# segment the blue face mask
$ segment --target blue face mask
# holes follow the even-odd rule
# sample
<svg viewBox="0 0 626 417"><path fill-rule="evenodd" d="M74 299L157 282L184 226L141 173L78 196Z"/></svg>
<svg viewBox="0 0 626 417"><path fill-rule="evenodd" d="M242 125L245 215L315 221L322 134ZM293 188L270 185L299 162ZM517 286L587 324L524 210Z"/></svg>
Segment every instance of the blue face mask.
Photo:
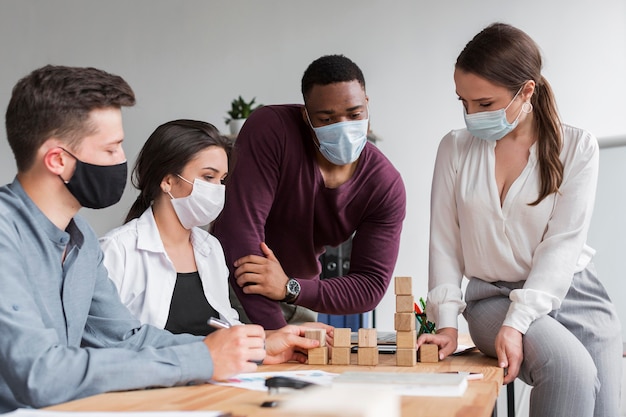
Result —
<svg viewBox="0 0 626 417"><path fill-rule="evenodd" d="M320 127L313 127L310 120L308 113L305 109L310 127L312 128L319 142L319 149L323 156L330 162L336 165L345 165L353 162L357 160L366 144L369 124L369 119L356 120L340 122Z"/></svg>
<svg viewBox="0 0 626 417"><path fill-rule="evenodd" d="M468 130L473 136L489 141L496 141L502 138L512 131L517 126L522 109L513 122L509 123L506 117L506 111L510 106L521 91L523 87L521 87L508 105L503 109L492 111L479 112L468 115L464 107L464 116L466 125Z"/></svg>

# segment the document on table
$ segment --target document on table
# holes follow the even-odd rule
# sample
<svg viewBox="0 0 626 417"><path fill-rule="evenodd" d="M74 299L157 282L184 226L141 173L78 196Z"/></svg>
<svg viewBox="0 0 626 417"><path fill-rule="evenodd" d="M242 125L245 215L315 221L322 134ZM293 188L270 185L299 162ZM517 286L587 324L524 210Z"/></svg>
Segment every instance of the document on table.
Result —
<svg viewBox="0 0 626 417"><path fill-rule="evenodd" d="M391 372L387 373L379 372L346 372L334 378L333 385L342 385L378 387L389 389L400 395L411 396L461 397L467 389L468 384L466 375L454 373L397 373Z"/></svg>
<svg viewBox="0 0 626 417"><path fill-rule="evenodd" d="M460 355L467 352L472 351L477 347L473 345L468 345L458 344L457 348L453 354L454 355Z"/></svg>
<svg viewBox="0 0 626 417"><path fill-rule="evenodd" d="M126 411L122 412L111 412L59 411L32 409L18 409L11 412L7 413L2 416L17 417L74 417L78 416L85 417L118 417L123 414L126 417L230 417L232 414L219 411L150 411L130 412Z"/></svg>
<svg viewBox="0 0 626 417"><path fill-rule="evenodd" d="M268 388L265 385L265 381L269 378L279 376L283 376L293 378L323 386L327 386L331 385L333 379L337 374L327 372L319 370L308 370L306 371L263 372L247 373L239 374L224 381L211 381L211 383L218 385L229 386L259 391L267 391Z"/></svg>
<svg viewBox="0 0 626 417"><path fill-rule="evenodd" d="M340 374L336 374L318 370L304 371L262 372L240 374L221 382L211 382L214 384L241 388L259 391L266 391L265 381L269 378L277 376L283 376L297 379L321 386L337 386L345 384L352 384L360 386L368 385L372 387L379 386L389 388L399 395L412 396L462 396L466 390L468 377L464 374L454 373L408 373L400 372L396 373L390 372L347 372Z"/></svg>

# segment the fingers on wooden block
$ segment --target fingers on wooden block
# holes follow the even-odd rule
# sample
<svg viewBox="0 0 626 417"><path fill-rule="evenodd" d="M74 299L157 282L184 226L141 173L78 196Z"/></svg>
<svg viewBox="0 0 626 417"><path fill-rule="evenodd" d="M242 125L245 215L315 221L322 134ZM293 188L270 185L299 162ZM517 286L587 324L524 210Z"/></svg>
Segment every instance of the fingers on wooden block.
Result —
<svg viewBox="0 0 626 417"><path fill-rule="evenodd" d="M326 346L326 330L324 329L310 328L305 330L305 338L317 340L319 341L319 347L323 347Z"/></svg>
<svg viewBox="0 0 626 417"><path fill-rule="evenodd" d="M435 363L439 361L438 346L434 344L422 344L418 352L419 356L419 361L427 363Z"/></svg>
<svg viewBox="0 0 626 417"><path fill-rule="evenodd" d="M351 333L352 329L348 328L335 328L333 332L333 347L351 347Z"/></svg>
<svg viewBox="0 0 626 417"><path fill-rule="evenodd" d="M413 295L412 288L412 277L394 277L394 287L396 295Z"/></svg>
<svg viewBox="0 0 626 417"><path fill-rule="evenodd" d="M377 330L374 328L360 328L358 331L358 347L377 347Z"/></svg>

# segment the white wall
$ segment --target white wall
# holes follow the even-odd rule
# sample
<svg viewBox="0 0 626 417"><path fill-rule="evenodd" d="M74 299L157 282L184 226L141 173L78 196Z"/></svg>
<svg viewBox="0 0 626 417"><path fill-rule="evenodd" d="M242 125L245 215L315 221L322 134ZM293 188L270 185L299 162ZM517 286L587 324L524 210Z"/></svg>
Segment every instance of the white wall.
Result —
<svg viewBox="0 0 626 417"><path fill-rule="evenodd" d="M456 56L473 35L494 20L515 24L529 33L542 46L545 56L545 74L553 86L565 121L587 128L600 137L626 134L626 2L622 0L530 0L514 2L453 0L436 2L412 0L355 2L328 0L312 2L280 0L183 1L147 0L124 1L42 0L0 0L0 104L6 107L15 81L34 69L47 63L98 67L123 76L133 86L138 98L137 106L124 112L128 161L133 163L140 146L159 123L181 117L207 120L226 130L223 120L231 99L240 94L267 104L301 101L298 84L303 71L312 60L327 53L342 53L353 59L364 70L371 105L373 130L385 140L379 145L403 175L408 193L408 208L396 274L414 276L414 295L426 295L429 192L436 149L440 139L449 129L463 126L461 108L454 93L452 70ZM119 224L136 193L129 187L120 204L110 209L85 212L99 234ZM0 183L11 182L16 168L3 131L0 140ZM393 297L388 293L377 312L378 327L392 330ZM623 180L604 176L610 190L624 196ZM598 262L601 275L623 278L623 268L609 272ZM616 253L599 253L598 258L624 257L616 247ZM623 225L612 231L618 236L624 232ZM597 236L598 246L606 245L603 236ZM624 294L624 283L615 288Z"/></svg>

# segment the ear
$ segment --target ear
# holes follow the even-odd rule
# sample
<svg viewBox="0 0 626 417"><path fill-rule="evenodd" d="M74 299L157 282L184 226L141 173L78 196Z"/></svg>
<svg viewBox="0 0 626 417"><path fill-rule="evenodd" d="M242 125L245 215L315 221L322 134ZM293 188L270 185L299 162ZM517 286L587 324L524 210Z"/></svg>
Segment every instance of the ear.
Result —
<svg viewBox="0 0 626 417"><path fill-rule="evenodd" d="M536 85L535 81L533 80L529 80L523 88L521 94L522 98L524 102L529 101L530 101L534 92Z"/></svg>
<svg viewBox="0 0 626 417"><path fill-rule="evenodd" d="M167 174L162 180L160 184L160 187L163 193L168 193L170 192L172 188L172 184L174 180L174 176L170 174Z"/></svg>
<svg viewBox="0 0 626 417"><path fill-rule="evenodd" d="M304 122L308 127L309 125L309 121L307 117L306 108L304 105L300 110L301 110L301 115Z"/></svg>
<svg viewBox="0 0 626 417"><path fill-rule="evenodd" d="M71 175L62 176L67 171L71 157L65 154L62 148L56 143L58 141L48 140L41 146L44 153L43 160L44 165L49 171L55 175L60 175L68 180L71 176Z"/></svg>

